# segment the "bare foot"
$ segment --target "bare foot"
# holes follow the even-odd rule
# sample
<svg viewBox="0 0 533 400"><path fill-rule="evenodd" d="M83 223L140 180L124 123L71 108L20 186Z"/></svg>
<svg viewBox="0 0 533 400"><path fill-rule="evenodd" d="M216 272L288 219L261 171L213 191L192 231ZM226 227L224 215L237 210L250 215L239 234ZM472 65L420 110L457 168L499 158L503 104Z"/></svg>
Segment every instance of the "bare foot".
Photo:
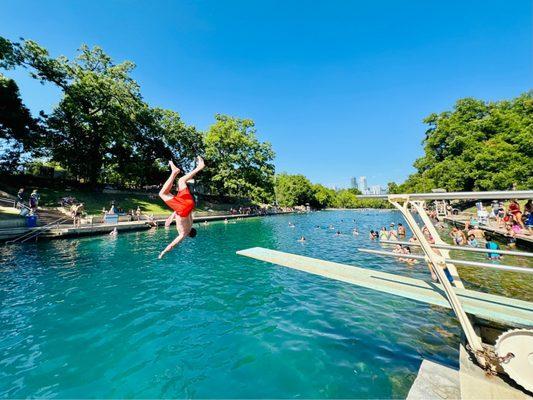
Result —
<svg viewBox="0 0 533 400"><path fill-rule="evenodd" d="M171 169L172 173L174 173L178 174L180 171L180 169L174 164L172 160L170 160L169 163L169 165Z"/></svg>
<svg viewBox="0 0 533 400"><path fill-rule="evenodd" d="M204 161L202 157L198 156L196 162L197 160L197 167L195 168L202 169L206 166L205 165Z"/></svg>

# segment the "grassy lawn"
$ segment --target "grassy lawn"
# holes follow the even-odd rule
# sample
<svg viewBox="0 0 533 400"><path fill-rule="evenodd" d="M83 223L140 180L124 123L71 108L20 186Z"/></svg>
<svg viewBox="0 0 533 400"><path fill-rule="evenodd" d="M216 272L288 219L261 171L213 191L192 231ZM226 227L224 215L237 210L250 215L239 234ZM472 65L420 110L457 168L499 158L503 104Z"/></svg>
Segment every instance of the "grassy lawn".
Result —
<svg viewBox="0 0 533 400"><path fill-rule="evenodd" d="M87 214L100 214L103 208L109 209L113 200L118 207L123 208L126 212L132 209L134 210L139 206L143 212L158 214L167 212L167 208L159 198L152 198L148 195L136 194L126 194L104 193L88 190L67 189L65 190L43 188L38 189L41 196L41 200L40 205L50 207L57 207L61 198L68 196L72 196L80 202L84 203Z"/></svg>
<svg viewBox="0 0 533 400"><path fill-rule="evenodd" d="M127 212L130 210L135 210L139 206L144 213L152 214L168 214L169 210L157 194L119 193L104 193L88 189L83 190L72 188L59 189L42 187L36 187L41 197L40 206L51 207L58 207L60 199L64 197L71 196L79 201L84 203L86 213L93 215L99 215L104 207L108 210L113 200L118 207L122 208ZM201 202L196 207L197 211L204 211L211 210L218 211L229 210L232 204L214 204ZM12 194L16 194L17 189L0 184L0 189ZM35 187L27 188L25 198L27 199L31 191Z"/></svg>

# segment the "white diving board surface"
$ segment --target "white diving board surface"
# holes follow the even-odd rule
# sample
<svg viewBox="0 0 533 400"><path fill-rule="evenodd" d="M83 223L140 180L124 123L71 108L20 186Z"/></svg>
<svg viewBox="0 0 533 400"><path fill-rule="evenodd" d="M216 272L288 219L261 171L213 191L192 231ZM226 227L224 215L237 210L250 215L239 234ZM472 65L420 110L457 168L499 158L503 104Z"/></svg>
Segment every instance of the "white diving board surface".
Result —
<svg viewBox="0 0 533 400"><path fill-rule="evenodd" d="M364 268L327 261L283 252L256 247L236 252L240 255L332 279L434 305L451 308L441 285L421 280ZM470 290L454 288L466 312L485 319L522 326L533 326L533 303Z"/></svg>

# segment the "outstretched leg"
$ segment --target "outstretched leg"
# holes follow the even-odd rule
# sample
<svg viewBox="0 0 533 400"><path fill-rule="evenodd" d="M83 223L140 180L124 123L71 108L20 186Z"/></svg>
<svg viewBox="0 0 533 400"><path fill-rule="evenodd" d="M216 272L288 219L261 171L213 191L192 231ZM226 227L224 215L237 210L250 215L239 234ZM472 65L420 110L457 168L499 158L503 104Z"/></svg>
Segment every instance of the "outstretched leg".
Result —
<svg viewBox="0 0 533 400"><path fill-rule="evenodd" d="M187 181L188 181L193 178L196 174L202 170L205 166L204 160L199 156L197 158L197 164L196 166L193 170L186 174L181 177L178 181L178 190L182 190L186 188L187 186Z"/></svg>
<svg viewBox="0 0 533 400"><path fill-rule="evenodd" d="M172 161L169 161L169 165L171 169L171 173L168 179L167 180L163 185L159 193L160 198L164 201L167 201L173 198L173 196L170 192L171 189L176 178L180 171L181 170L177 167L175 165Z"/></svg>

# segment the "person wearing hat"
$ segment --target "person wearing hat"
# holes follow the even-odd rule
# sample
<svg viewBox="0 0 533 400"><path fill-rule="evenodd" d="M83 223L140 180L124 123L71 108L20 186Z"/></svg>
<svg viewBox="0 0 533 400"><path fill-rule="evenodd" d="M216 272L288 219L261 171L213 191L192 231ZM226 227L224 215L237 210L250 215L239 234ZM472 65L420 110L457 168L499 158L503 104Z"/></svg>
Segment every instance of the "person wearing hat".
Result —
<svg viewBox="0 0 533 400"><path fill-rule="evenodd" d="M398 233L395 228L395 224L393 223L390 224L389 235L389 240L392 240L397 241L398 239Z"/></svg>
<svg viewBox="0 0 533 400"><path fill-rule="evenodd" d="M38 206L39 199L40 197L37 190L35 188L30 195L29 204L31 211L34 212L37 210Z"/></svg>

